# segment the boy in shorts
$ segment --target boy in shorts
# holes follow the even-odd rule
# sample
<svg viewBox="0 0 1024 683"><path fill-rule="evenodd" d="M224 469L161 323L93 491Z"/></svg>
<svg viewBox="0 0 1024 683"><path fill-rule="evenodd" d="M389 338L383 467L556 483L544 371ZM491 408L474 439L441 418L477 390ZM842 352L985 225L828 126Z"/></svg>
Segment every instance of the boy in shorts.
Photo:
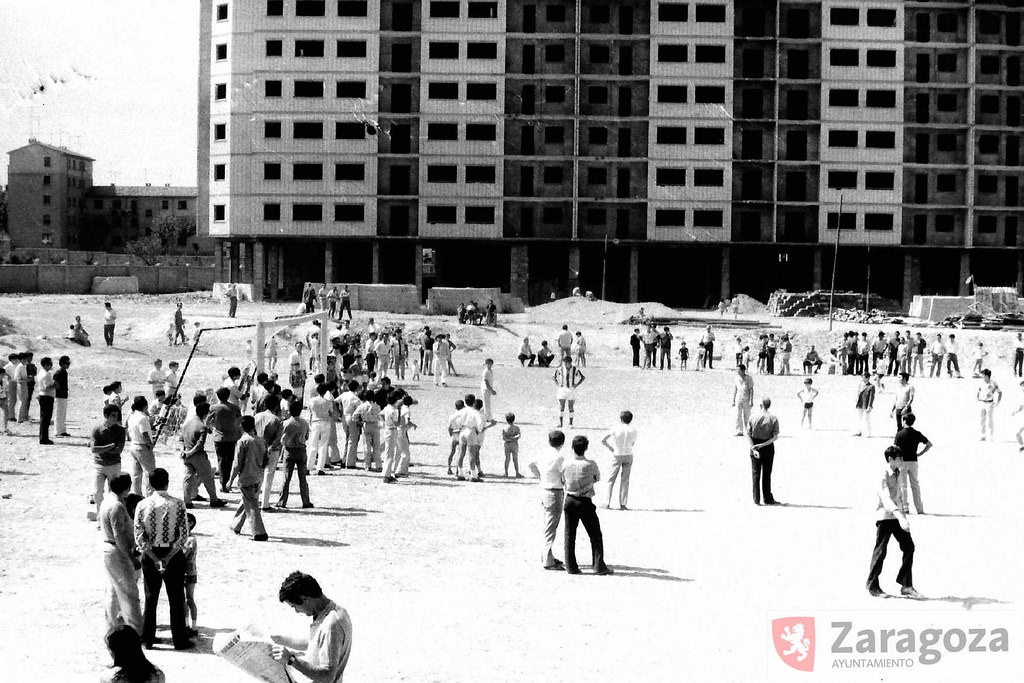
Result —
<svg viewBox="0 0 1024 683"><path fill-rule="evenodd" d="M462 412L465 407L464 401L461 399L455 401L455 412L449 417L447 429L450 439L450 451L447 462L447 475L453 474L451 467L452 461L459 446L460 438L460 433L463 426Z"/></svg>
<svg viewBox="0 0 1024 683"><path fill-rule="evenodd" d="M812 429L813 407L814 401L820 392L813 387L813 380L807 377L804 381L804 387L797 395L798 399L803 403L803 409L800 426L802 427L806 418L808 429Z"/></svg>
<svg viewBox="0 0 1024 683"><path fill-rule="evenodd" d="M512 461L514 467L516 480L524 477L520 474L518 457L519 449L519 441L521 437L521 430L515 423L515 415L510 412L505 417L507 425L502 431L502 436L505 457L504 464L504 476L508 478L508 471L510 460Z"/></svg>
<svg viewBox="0 0 1024 683"><path fill-rule="evenodd" d="M688 349L685 340L680 340L679 356L680 366L680 370L684 371L687 369L688 357Z"/></svg>
<svg viewBox="0 0 1024 683"><path fill-rule="evenodd" d="M193 533L197 520L193 514L187 513L187 520L189 531L189 535L184 544L182 550L185 561L185 570L184 575L186 611L191 624L187 624L194 636L197 632L197 606L195 602L195 589L197 582L197 570L196 566L197 548L196 538Z"/></svg>

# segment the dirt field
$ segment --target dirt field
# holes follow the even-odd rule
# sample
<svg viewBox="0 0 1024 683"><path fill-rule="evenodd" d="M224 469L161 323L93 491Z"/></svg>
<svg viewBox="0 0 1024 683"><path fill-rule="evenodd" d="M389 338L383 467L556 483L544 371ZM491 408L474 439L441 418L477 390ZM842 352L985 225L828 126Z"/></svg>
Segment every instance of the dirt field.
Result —
<svg viewBox="0 0 1024 683"><path fill-rule="evenodd" d="M458 375L444 389L408 382L414 397L413 476L392 487L359 470L310 479L314 510L265 515L271 542L259 545L228 531L229 511L198 507L201 649L177 654L166 642L151 653L170 681L250 680L209 652L213 634L254 622L273 632L304 634L309 622L276 600L281 578L296 568L311 573L352 616L355 632L348 681L746 681L775 680L779 663L770 661L769 615L883 609L894 613L973 614L994 609L1020 624L1024 461L1012 437L1021 420L1010 415L1024 397L1010 373L1011 334L963 334L962 344L982 338L994 351L990 364L1007 397L998 411L995 442L978 442L974 379L916 379L918 426L937 446L922 461L922 493L929 515L911 518L917 549L914 584L930 601L877 600L865 593L864 580L874 536L873 491L892 432L891 393L879 395L873 439L852 437L856 380L819 374L815 430L798 429L800 376L755 378L757 396L772 396L782 425L773 486L782 508L754 507L750 499L749 462L744 440L733 437L731 362L712 372L640 371L629 367L628 327L618 324L636 307L563 300L502 319L499 329L458 329L450 321L422 316L373 316L454 331ZM0 352L29 347L39 356L72 355L70 437L47 449L37 446L33 426L13 425L15 437L0 437L0 631L7 680L95 681L109 661L101 641L105 584L97 530L86 518L92 473L86 437L98 417L102 384L121 378L129 394L146 393L145 376L153 358L185 360L182 347L168 348L165 333L175 297L114 297L119 317L115 349L103 348L99 296L0 297L0 315L13 322L14 332L0 338ZM521 336L553 341L563 321L584 332L591 348L575 431L592 438L592 453L605 471L611 458L597 442L622 409L633 409L640 434L628 512L599 510L611 577L572 576L540 569L540 504L535 480L502 480L500 437L490 431L483 450L485 483L455 482L443 473L447 444L443 426L456 398L477 388L483 358L496 358L494 413L515 412L524 432L521 451L524 460L546 447L546 433L558 422L551 371L520 367L514 358ZM217 383L228 364L241 364L246 331L211 334L185 382L184 393ZM824 349L846 326L829 335L822 320L771 320L796 334L798 352L811 342ZM187 296L185 319L209 326L227 323L224 306L199 296ZM1020 657L978 661L973 672L993 681L1021 680ZM173 440L158 448L158 464L171 472L171 492L180 496L182 467ZM97 344L85 350L59 338L77 313ZM241 305L238 318L249 321L290 313L295 305ZM838 680L911 680L897 672L852 672ZM881 584L894 593L898 554L893 543ZM700 327L674 329L695 350ZM580 530L579 558L589 557L586 535ZM1023 630L1011 634L1016 654ZM166 603L158 620L167 625Z"/></svg>

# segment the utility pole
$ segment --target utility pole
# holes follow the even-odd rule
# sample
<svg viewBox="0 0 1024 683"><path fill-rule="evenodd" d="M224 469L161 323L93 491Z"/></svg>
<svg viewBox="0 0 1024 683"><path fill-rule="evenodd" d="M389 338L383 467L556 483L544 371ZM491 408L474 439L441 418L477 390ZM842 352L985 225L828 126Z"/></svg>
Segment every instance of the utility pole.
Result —
<svg viewBox="0 0 1024 683"><path fill-rule="evenodd" d="M839 210L837 219L836 234L830 291L828 315L829 321L829 331L831 332L833 328L833 312L835 284L839 245L843 219L843 195L841 192L840 197Z"/></svg>
<svg viewBox="0 0 1024 683"><path fill-rule="evenodd" d="M607 268L608 246L607 232L604 237L604 251L602 271L602 280L601 297L602 301L606 301L606 284L607 280L606 278Z"/></svg>

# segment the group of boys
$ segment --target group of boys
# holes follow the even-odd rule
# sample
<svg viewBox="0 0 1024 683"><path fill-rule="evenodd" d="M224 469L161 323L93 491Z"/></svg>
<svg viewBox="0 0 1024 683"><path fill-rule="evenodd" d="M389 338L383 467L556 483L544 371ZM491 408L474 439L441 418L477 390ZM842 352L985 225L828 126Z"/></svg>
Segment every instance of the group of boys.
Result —
<svg viewBox="0 0 1024 683"><path fill-rule="evenodd" d="M29 423L32 400L34 395L39 407L39 445L53 445L50 435L50 427L56 421L56 437L67 437L67 405L69 397L69 380L70 356L60 356L56 369L50 356L42 358L38 367L33 363L34 356L30 351L8 354L8 363L0 368L0 432L10 436L9 422Z"/></svg>

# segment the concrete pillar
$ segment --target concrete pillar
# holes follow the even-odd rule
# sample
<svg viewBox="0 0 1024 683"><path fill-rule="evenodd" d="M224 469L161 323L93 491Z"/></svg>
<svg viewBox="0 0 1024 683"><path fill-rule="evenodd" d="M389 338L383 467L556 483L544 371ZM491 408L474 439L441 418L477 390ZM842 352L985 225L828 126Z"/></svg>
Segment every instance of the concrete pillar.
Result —
<svg viewBox="0 0 1024 683"><path fill-rule="evenodd" d="M639 301L638 287L639 265L639 256L638 247L632 246L629 253L630 260L629 265L629 303L635 303Z"/></svg>
<svg viewBox="0 0 1024 683"><path fill-rule="evenodd" d="M230 261L226 281L237 282L239 279L240 266L239 261L239 244L233 241L230 245Z"/></svg>
<svg viewBox="0 0 1024 683"><path fill-rule="evenodd" d="M278 244L272 242L267 247L267 266L266 270L269 293L269 297L271 301L277 301L278 297L278 268L279 248Z"/></svg>
<svg viewBox="0 0 1024 683"><path fill-rule="evenodd" d="M961 296L969 296L971 292L971 285L965 281L971 276L971 269L970 254L967 250L960 254L960 262L958 288L958 294Z"/></svg>
<svg viewBox="0 0 1024 683"><path fill-rule="evenodd" d="M233 281L240 282L251 282L251 276L252 274L250 256L251 258L251 248L244 242L238 242L238 277Z"/></svg>
<svg viewBox="0 0 1024 683"><path fill-rule="evenodd" d="M823 253L821 248L815 248L813 252L813 264L812 285L812 289L816 291L822 289L823 283L822 275L823 263Z"/></svg>
<svg viewBox="0 0 1024 683"><path fill-rule="evenodd" d="M423 248L422 244L418 243L414 247L414 282L420 302L422 303L423 299Z"/></svg>
<svg viewBox="0 0 1024 683"><path fill-rule="evenodd" d="M721 298L723 299L731 297L731 248L727 246L722 248L721 269Z"/></svg>
<svg viewBox="0 0 1024 683"><path fill-rule="evenodd" d="M529 293L529 247L526 245L516 245L511 248L510 287L510 291L512 295L520 298L524 303L528 305Z"/></svg>
<svg viewBox="0 0 1024 683"><path fill-rule="evenodd" d="M216 278L219 280L223 279L223 275L225 271L226 257L226 241L217 240L215 251ZM0 258L0 262L2 262L3 258Z"/></svg>
<svg viewBox="0 0 1024 683"><path fill-rule="evenodd" d="M235 261L235 246L232 242L225 240L222 244L222 254L223 268L219 271L218 276L222 281L230 281L237 268Z"/></svg>
<svg viewBox="0 0 1024 683"><path fill-rule="evenodd" d="M326 242L325 245L324 268L324 283L326 284L335 281L334 257L335 248L333 242Z"/></svg>
<svg viewBox="0 0 1024 683"><path fill-rule="evenodd" d="M569 246L568 281L569 292L579 286L580 252L580 248L578 244L573 244Z"/></svg>
<svg viewBox="0 0 1024 683"><path fill-rule="evenodd" d="M917 254L907 253L904 257L903 284L903 310L908 312L914 295L920 294L920 259Z"/></svg>
<svg viewBox="0 0 1024 683"><path fill-rule="evenodd" d="M378 241L372 242L371 267L371 284L380 284L380 245Z"/></svg>
<svg viewBox="0 0 1024 683"><path fill-rule="evenodd" d="M1019 297L1021 293L1024 292L1024 254L1018 254L1017 261L1017 269L1016 286Z"/></svg>
<svg viewBox="0 0 1024 683"><path fill-rule="evenodd" d="M260 240L253 243L252 254L253 258L252 281L252 285L253 301L258 302L263 300L263 296L266 279L266 264L264 243Z"/></svg>

